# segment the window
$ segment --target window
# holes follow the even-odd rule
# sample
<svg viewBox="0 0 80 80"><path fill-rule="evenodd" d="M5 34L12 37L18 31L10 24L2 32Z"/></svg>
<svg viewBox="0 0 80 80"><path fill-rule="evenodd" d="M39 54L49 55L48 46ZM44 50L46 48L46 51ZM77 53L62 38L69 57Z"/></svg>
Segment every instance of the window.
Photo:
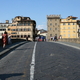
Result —
<svg viewBox="0 0 80 80"><path fill-rule="evenodd" d="M57 25L57 23L54 24Z"/></svg>
<svg viewBox="0 0 80 80"><path fill-rule="evenodd" d="M24 23L24 26L28 25L26 24L28 23Z"/></svg>
<svg viewBox="0 0 80 80"><path fill-rule="evenodd" d="M52 34L50 34L50 37L52 37Z"/></svg>
<svg viewBox="0 0 80 80"><path fill-rule="evenodd" d="M19 38L19 35L16 36Z"/></svg>
<svg viewBox="0 0 80 80"><path fill-rule="evenodd" d="M31 31L30 27L29 29L28 27L28 31Z"/></svg>
<svg viewBox="0 0 80 80"><path fill-rule="evenodd" d="M26 28L24 28L24 31L26 31Z"/></svg>
<svg viewBox="0 0 80 80"><path fill-rule="evenodd" d="M10 33L13 34L18 34L16 33Z"/></svg>
<svg viewBox="0 0 80 80"><path fill-rule="evenodd" d="M17 31L14 29L12 29L12 31Z"/></svg>
<svg viewBox="0 0 80 80"><path fill-rule="evenodd" d="M21 38L23 38L23 35L21 35Z"/></svg>
<svg viewBox="0 0 80 80"><path fill-rule="evenodd" d="M23 31L23 29L20 30Z"/></svg>
<svg viewBox="0 0 80 80"><path fill-rule="evenodd" d="M23 23L18 23L17 26L23 26Z"/></svg>
<svg viewBox="0 0 80 80"><path fill-rule="evenodd" d="M74 31L73 31L74 33L76 32Z"/></svg>
<svg viewBox="0 0 80 80"><path fill-rule="evenodd" d="M57 28L54 29L57 30Z"/></svg>
<svg viewBox="0 0 80 80"><path fill-rule="evenodd" d="M50 27L52 24L53 23L50 23Z"/></svg>
<svg viewBox="0 0 80 80"><path fill-rule="evenodd" d="M21 31L21 29L16 29L19 31Z"/></svg>
<svg viewBox="0 0 80 80"><path fill-rule="evenodd" d="M30 37L30 35L27 36Z"/></svg>
<svg viewBox="0 0 80 80"><path fill-rule="evenodd" d="M27 35L24 35L24 39L26 36Z"/></svg>
<svg viewBox="0 0 80 80"><path fill-rule="evenodd" d="M10 29L7 30L10 31Z"/></svg>
<svg viewBox="0 0 80 80"><path fill-rule="evenodd" d="M54 20L57 21L57 19Z"/></svg>
<svg viewBox="0 0 80 80"><path fill-rule="evenodd" d="M70 25L70 23L67 24Z"/></svg>
<svg viewBox="0 0 80 80"><path fill-rule="evenodd" d="M49 29L52 30L52 28Z"/></svg>
<svg viewBox="0 0 80 80"><path fill-rule="evenodd" d="M75 34L72 35L75 36Z"/></svg>
<svg viewBox="0 0 80 80"><path fill-rule="evenodd" d="M65 25L65 23L62 24Z"/></svg>
<svg viewBox="0 0 80 80"><path fill-rule="evenodd" d="M6 25L3 26L6 27Z"/></svg>
<svg viewBox="0 0 80 80"><path fill-rule="evenodd" d="M78 29L79 34L80 33L80 29Z"/></svg>
<svg viewBox="0 0 80 80"><path fill-rule="evenodd" d="M68 34L68 37L70 37L70 34Z"/></svg>
<svg viewBox="0 0 80 80"><path fill-rule="evenodd" d="M28 22L28 26L30 26L30 22Z"/></svg>
<svg viewBox="0 0 80 80"><path fill-rule="evenodd" d="M6 29L3 29L3 31L6 31Z"/></svg>
<svg viewBox="0 0 80 80"><path fill-rule="evenodd" d="M75 25L75 23L72 24Z"/></svg>
<svg viewBox="0 0 80 80"><path fill-rule="evenodd" d="M66 36L66 34L62 35L65 36Z"/></svg>
<svg viewBox="0 0 80 80"><path fill-rule="evenodd" d="M15 30L18 31L18 29Z"/></svg>
<svg viewBox="0 0 80 80"><path fill-rule="evenodd" d="M70 27L67 28L70 29Z"/></svg>

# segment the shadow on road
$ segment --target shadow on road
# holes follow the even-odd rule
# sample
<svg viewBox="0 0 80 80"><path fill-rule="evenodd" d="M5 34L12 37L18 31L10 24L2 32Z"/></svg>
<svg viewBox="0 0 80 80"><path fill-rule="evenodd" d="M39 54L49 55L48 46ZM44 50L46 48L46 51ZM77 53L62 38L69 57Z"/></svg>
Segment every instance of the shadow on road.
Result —
<svg viewBox="0 0 80 80"><path fill-rule="evenodd" d="M0 80L6 80L6 78L9 78L15 76L20 76L24 74L22 73L14 73L10 74L0 74Z"/></svg>

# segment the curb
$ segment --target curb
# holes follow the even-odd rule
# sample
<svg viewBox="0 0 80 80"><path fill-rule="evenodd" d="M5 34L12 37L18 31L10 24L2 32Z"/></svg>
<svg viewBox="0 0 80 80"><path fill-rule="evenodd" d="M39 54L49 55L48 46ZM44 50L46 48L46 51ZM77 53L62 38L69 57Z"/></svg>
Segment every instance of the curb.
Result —
<svg viewBox="0 0 80 80"><path fill-rule="evenodd" d="M0 56L1 56L13 49L27 42L25 41L26 42L22 42L18 44L12 46L8 48L1 52L0 51Z"/></svg>

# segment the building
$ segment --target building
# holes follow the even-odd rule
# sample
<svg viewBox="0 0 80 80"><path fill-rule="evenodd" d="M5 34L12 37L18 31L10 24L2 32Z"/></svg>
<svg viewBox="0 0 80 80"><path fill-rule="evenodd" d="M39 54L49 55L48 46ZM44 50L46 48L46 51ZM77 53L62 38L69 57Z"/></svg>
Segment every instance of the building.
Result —
<svg viewBox="0 0 80 80"><path fill-rule="evenodd" d="M62 16L58 15L48 15L47 18L47 39L50 40L51 40L51 37L54 37L56 35L58 38L60 35L60 17Z"/></svg>
<svg viewBox="0 0 80 80"><path fill-rule="evenodd" d="M47 38L47 31L43 29L42 29L38 30L38 31L37 35L44 36L46 40Z"/></svg>
<svg viewBox="0 0 80 80"><path fill-rule="evenodd" d="M77 20L78 28L78 33L77 31L78 34L79 39L80 37L80 20Z"/></svg>
<svg viewBox="0 0 80 80"><path fill-rule="evenodd" d="M11 25L13 24L8 22L10 21L8 20L7 19L5 23L0 23L0 38L2 38L2 33L3 35L4 31L6 31L7 28Z"/></svg>
<svg viewBox="0 0 80 80"><path fill-rule="evenodd" d="M29 40L33 41L35 36L36 22L35 21L30 19L30 17L27 17L17 16L13 19L12 20L12 25L7 28L8 35L9 34L11 34L13 40L14 39L25 39L26 37L27 35L29 39Z"/></svg>
<svg viewBox="0 0 80 80"><path fill-rule="evenodd" d="M62 37L63 38L78 38L78 33L77 32L78 30L77 17L69 16L67 18L63 19L61 19L60 26L60 34Z"/></svg>

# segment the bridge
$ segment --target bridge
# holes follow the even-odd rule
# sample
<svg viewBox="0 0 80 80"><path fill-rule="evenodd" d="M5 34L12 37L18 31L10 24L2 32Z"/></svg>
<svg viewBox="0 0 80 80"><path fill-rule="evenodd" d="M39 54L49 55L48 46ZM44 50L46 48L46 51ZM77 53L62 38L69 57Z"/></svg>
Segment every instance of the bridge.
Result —
<svg viewBox="0 0 80 80"><path fill-rule="evenodd" d="M3 50L0 45L0 49L0 80L15 80L13 79L18 80L80 80L80 45L79 43L75 43L60 41L44 42L34 42L20 41L22 42L17 42L10 45L6 45L8 46L4 49Z"/></svg>

